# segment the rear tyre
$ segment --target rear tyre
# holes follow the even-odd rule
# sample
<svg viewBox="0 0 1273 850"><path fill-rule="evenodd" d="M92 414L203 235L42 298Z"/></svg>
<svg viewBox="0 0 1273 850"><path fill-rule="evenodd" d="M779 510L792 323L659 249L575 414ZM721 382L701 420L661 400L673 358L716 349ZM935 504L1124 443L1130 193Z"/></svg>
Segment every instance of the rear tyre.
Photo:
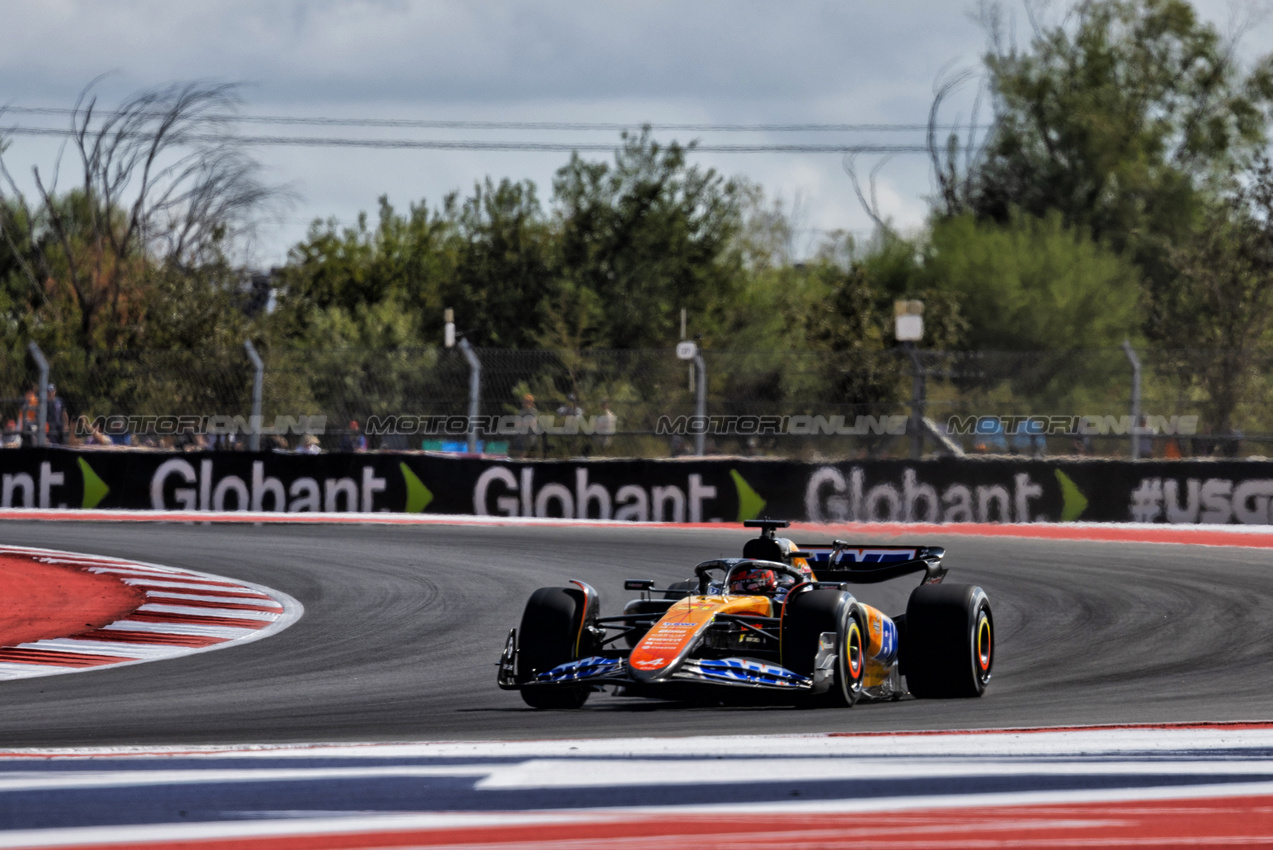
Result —
<svg viewBox="0 0 1273 850"><path fill-rule="evenodd" d="M576 588L550 587L539 589L533 593L525 607L518 634L518 680L524 682L543 672L580 657L580 652L588 648L581 646L584 635L584 593ZM526 704L539 709L570 709L582 707L590 693L590 687L550 686L521 687L520 693Z"/></svg>
<svg viewBox="0 0 1273 850"><path fill-rule="evenodd" d="M991 677L994 658L994 635L993 618L987 596L979 586L955 584L921 585L910 596L905 617L906 633L902 649L902 663L910 693L919 698L962 698L981 697Z"/></svg>
<svg viewBox="0 0 1273 850"><path fill-rule="evenodd" d="M821 634L829 631L837 636L833 683L829 691L810 696L805 704L822 707L852 707L861 696L866 659L866 639L860 610L850 595L838 590L819 590L804 591L790 599L783 614L782 641L783 665L795 672L812 678Z"/></svg>

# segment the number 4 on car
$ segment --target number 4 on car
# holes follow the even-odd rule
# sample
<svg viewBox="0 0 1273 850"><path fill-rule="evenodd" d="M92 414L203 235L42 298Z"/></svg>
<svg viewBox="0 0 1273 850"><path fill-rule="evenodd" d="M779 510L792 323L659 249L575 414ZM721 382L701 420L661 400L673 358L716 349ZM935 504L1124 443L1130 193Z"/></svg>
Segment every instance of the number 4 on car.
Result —
<svg viewBox="0 0 1273 850"><path fill-rule="evenodd" d="M753 519L744 525L760 529L760 536L747 541L740 558L713 559L696 565L693 577L661 589L645 578L625 581L625 590L641 592L618 616L601 616L598 591L582 581L536 590L527 603L519 626L509 632L499 664L498 686L519 691L526 704L536 708L580 708L592 693L612 686L615 695L687 700L763 699L819 706L852 706L859 700L980 697L990 681L994 658L994 624L988 597L979 586L944 583L943 548L856 545L837 540L828 545L798 545L775 533L789 522ZM858 599L851 588L919 574L922 582L910 595L905 613L891 617Z"/></svg>

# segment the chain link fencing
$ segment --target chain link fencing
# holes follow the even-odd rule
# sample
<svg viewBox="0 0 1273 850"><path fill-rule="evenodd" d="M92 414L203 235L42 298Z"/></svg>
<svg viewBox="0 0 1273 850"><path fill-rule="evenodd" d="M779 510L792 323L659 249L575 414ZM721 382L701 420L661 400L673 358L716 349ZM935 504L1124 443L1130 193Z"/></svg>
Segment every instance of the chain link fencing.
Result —
<svg viewBox="0 0 1273 850"><path fill-rule="evenodd" d="M1129 456L1135 438L1142 457L1264 456L1273 437L1273 352L1141 350L1140 420L1131 420L1132 366L1121 349L1059 352L811 351L701 351L707 385L697 386L693 361L679 360L673 350L605 351L476 350L481 367L477 423L469 421L471 369L458 349L423 348L388 350L263 350L260 421L252 422L255 371L246 351L46 352L51 378L71 428L61 441L185 448L241 448L255 426L265 449L462 451L471 429L484 452L522 457L666 457L692 453L700 437L707 453L821 459L912 456L918 420L925 453ZM27 397L37 379L35 363L24 351L0 356L0 408L7 444L19 443ZM706 418L697 417L700 393Z"/></svg>

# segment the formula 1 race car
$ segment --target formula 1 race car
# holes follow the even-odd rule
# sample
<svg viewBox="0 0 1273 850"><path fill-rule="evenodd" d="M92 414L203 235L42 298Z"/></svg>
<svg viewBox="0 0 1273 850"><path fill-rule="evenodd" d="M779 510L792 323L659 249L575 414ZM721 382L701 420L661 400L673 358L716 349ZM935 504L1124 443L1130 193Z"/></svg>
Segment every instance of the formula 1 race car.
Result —
<svg viewBox="0 0 1273 850"><path fill-rule="evenodd" d="M499 664L498 687L519 691L527 704L536 708L579 708L593 692L615 685L615 695L689 700L760 696L801 704L852 706L860 699L939 698L980 697L991 679L995 627L988 598L980 586L944 584L943 547L853 546L838 539L829 545L798 545L774 533L789 522L751 519L743 525L760 529L760 536L747 541L741 557L707 560L694 567L694 578L659 589L648 579L626 580L624 589L642 592L619 616L601 617L598 592L583 581L535 590L525 607L519 628L510 630ZM850 585L875 583L920 573L922 582L910 595L905 614L890 617L855 598Z"/></svg>

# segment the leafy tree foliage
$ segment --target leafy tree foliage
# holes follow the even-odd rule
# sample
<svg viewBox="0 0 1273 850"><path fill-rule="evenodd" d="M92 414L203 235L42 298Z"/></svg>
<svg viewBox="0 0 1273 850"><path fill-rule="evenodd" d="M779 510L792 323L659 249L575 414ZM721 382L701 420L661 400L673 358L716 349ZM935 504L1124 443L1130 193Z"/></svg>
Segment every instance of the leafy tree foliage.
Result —
<svg viewBox="0 0 1273 850"><path fill-rule="evenodd" d="M684 308L710 330L718 325L723 310L737 290L741 267L734 238L741 227L740 187L712 171L687 164L688 149L673 143L665 148L652 140L648 129L639 136L625 135L613 165L585 161L576 154L554 179L554 198L561 229L558 261L562 278L597 293L604 313L600 336L615 348L667 348L677 339L680 309Z"/></svg>
<svg viewBox="0 0 1273 850"><path fill-rule="evenodd" d="M505 348L536 348L544 312L550 310L554 284L552 228L540 208L533 182L516 183L503 179L497 186L488 178L458 210L458 258L455 280L447 292L448 303L454 305L460 329L471 329L471 341L478 345Z"/></svg>
<svg viewBox="0 0 1273 850"><path fill-rule="evenodd" d="M1004 225L978 221L969 214L935 223L926 252L923 274L932 286L954 295L967 325L963 345L976 350L1036 351L1112 347L1136 331L1139 318L1138 274L1134 266L1075 227L1067 226L1055 211L1041 218L1018 214Z"/></svg>
<svg viewBox="0 0 1273 850"><path fill-rule="evenodd" d="M1056 209L1068 225L1087 228L1097 241L1109 240L1118 250L1130 246L1145 232L1180 235L1189 231L1202 192L1262 145L1273 94L1273 58L1267 56L1248 71L1239 66L1234 49L1183 0L1080 0L1061 24L1038 28L1028 50L1008 49L992 21L992 50L985 59L995 107L994 125L967 206L980 215L1005 223L1017 209L1040 217Z"/></svg>
<svg viewBox="0 0 1273 850"><path fill-rule="evenodd" d="M1258 350L1273 340L1273 164L1262 158L1246 180L1236 181L1224 198L1208 208L1203 223L1184 245L1161 241L1160 246L1177 276L1177 285L1154 304L1151 319L1167 347L1173 350L1172 363L1183 375L1191 376L1205 392L1207 423L1219 434L1232 430L1234 411L1253 387L1262 358Z"/></svg>
<svg viewBox="0 0 1273 850"><path fill-rule="evenodd" d="M364 214L353 227L340 228L334 220L313 223L306 239L291 249L288 264L276 273L277 310L271 321L270 337L278 343L291 346L321 345L333 328L342 328L340 339L370 344L393 337L405 344L422 344L425 323L432 320L431 328L440 328L443 297L456 277L458 245L453 198L448 198L444 208L452 215L433 214L424 203L412 205L404 217L382 196L379 202L378 226L372 231ZM394 316L389 337L376 324L385 314Z"/></svg>

